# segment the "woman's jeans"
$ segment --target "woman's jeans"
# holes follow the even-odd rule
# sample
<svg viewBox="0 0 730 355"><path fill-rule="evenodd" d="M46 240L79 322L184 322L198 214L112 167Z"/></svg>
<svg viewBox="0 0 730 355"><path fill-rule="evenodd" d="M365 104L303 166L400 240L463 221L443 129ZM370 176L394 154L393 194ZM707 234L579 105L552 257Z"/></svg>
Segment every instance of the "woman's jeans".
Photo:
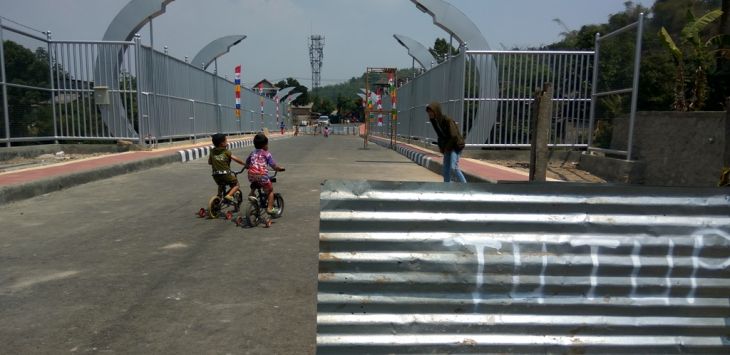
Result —
<svg viewBox="0 0 730 355"><path fill-rule="evenodd" d="M463 174L459 168L458 163L459 157L461 153L454 150L448 153L444 153L443 162L443 174L444 182L451 182L452 173L454 174L458 182L466 183L466 180Z"/></svg>

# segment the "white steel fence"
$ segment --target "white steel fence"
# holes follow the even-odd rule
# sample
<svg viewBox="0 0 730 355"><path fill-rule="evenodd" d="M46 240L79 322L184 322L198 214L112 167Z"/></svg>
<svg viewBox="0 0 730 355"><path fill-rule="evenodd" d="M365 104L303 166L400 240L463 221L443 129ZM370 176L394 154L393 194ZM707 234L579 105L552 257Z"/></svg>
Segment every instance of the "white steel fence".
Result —
<svg viewBox="0 0 730 355"><path fill-rule="evenodd" d="M435 134L428 121L424 107L435 100L440 103L445 114L453 118L462 129L469 147L529 147L530 135L529 124L532 113L533 94L546 83L552 84L554 91L550 146L586 147L588 143L590 101L590 85L594 52L540 51L466 51L444 62L400 88L398 94L399 101L398 136L423 140L435 140Z"/></svg>
<svg viewBox="0 0 730 355"><path fill-rule="evenodd" d="M196 138L218 132L237 133L278 129L276 102L267 97L263 97L263 110L261 110L261 96L251 89L241 88L242 108L240 118L235 115L234 83L217 75L209 73L188 63L142 45L138 37L133 41L60 41L51 39L50 35L39 35L0 23L0 39L4 44L0 50L0 105L2 121L0 125L0 144L9 145L19 142L101 141L124 139L140 142L150 139ZM285 104L281 103L278 111L282 120L287 120Z"/></svg>
<svg viewBox="0 0 730 355"><path fill-rule="evenodd" d="M465 57L462 53L451 59L436 66L398 89L398 135L404 137L436 141L436 136L429 122L426 112L426 106L435 100L441 104L443 113L461 122L464 94L464 81ZM390 125L384 124L384 129L388 129ZM389 102L384 107L390 108ZM371 132L378 132L377 128Z"/></svg>

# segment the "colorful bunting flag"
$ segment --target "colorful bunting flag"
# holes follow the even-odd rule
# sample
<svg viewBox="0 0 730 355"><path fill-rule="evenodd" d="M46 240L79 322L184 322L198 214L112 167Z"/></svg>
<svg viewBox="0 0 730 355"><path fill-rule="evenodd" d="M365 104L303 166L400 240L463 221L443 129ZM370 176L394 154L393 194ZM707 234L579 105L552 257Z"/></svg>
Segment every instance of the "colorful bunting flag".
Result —
<svg viewBox="0 0 730 355"><path fill-rule="evenodd" d="M237 118L240 118L241 102L240 96L241 92L241 65L239 65L234 68L234 73L235 95L235 114Z"/></svg>

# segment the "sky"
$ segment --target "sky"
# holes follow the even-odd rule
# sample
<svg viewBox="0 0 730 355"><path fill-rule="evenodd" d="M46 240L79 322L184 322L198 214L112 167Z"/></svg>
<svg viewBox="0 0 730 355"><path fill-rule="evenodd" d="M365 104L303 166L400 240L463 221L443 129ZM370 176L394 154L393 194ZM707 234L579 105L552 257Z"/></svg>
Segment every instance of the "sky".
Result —
<svg viewBox="0 0 730 355"><path fill-rule="evenodd" d="M179 58L192 57L210 41L225 35L244 34L247 38L218 60L219 74L232 76L235 65L243 64L243 84L247 87L264 78L274 82L287 77L294 77L307 87L311 85L311 69L309 61L308 37L311 33L325 36L324 57L322 71L322 85L336 84L361 75L369 67L388 67L411 68L412 61L406 50L393 38L393 34L406 35L430 48L438 37L449 39L448 34L434 25L430 16L418 10L410 0L175 0L167 6L166 12L153 20L154 47L159 50L168 45L170 54ZM610 15L624 10L624 0L446 0L464 13L475 23L493 49L536 46L557 42L564 29L552 20L558 17L572 30L587 24L605 23ZM100 40L112 19L127 4L128 0L0 0L0 15L41 31L52 30L54 40ZM143 43L150 44L149 25L140 31ZM649 8L654 0L636 0L640 4Z"/></svg>

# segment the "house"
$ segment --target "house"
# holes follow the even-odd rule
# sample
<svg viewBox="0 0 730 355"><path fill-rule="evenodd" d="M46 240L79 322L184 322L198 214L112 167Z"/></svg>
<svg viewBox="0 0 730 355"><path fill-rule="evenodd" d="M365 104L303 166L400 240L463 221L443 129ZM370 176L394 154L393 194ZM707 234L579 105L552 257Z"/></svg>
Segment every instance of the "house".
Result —
<svg viewBox="0 0 730 355"><path fill-rule="evenodd" d="M261 88L263 88L263 92L265 96L272 99L275 97L276 93L279 89L278 87L274 86L271 82L266 79L263 79L252 86L251 89L257 93L259 93Z"/></svg>

